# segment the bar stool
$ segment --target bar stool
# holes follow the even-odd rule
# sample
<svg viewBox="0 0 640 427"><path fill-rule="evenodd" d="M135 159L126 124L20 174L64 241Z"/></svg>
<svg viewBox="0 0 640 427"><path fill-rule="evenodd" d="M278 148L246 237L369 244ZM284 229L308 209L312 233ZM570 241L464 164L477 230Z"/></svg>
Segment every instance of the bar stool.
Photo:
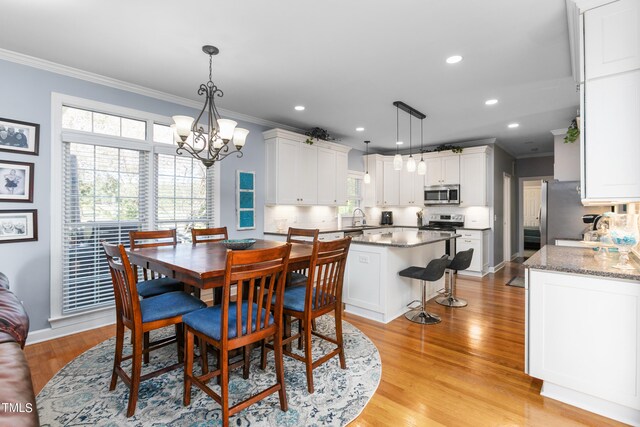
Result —
<svg viewBox="0 0 640 427"><path fill-rule="evenodd" d="M399 272L399 276L420 280L422 285L422 292L421 305L417 308L413 309L404 315L410 321L421 324L439 324L441 320L439 316L426 312L426 305L427 301L426 296L426 281L432 282L438 280L443 277L448 261L447 255L443 255L441 258L430 261L426 267L421 267L413 266Z"/></svg>
<svg viewBox="0 0 640 427"><path fill-rule="evenodd" d="M435 299L438 304L450 307L458 308L467 306L467 301L463 299L458 299L456 296L456 283L457 271L461 270L465 270L470 267L473 255L473 247L465 251L458 252L448 265L446 271L449 277L449 285L447 289L446 286L444 295Z"/></svg>

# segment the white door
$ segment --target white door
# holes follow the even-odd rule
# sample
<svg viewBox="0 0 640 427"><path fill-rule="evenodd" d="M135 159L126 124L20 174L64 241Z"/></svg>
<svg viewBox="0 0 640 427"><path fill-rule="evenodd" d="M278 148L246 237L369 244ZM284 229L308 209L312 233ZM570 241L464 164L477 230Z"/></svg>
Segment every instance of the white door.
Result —
<svg viewBox="0 0 640 427"><path fill-rule="evenodd" d="M451 156L446 156L442 158L442 174L443 184L447 184L449 185L456 184L460 184L460 155L453 155Z"/></svg>
<svg viewBox="0 0 640 427"><path fill-rule="evenodd" d="M297 167L295 166L298 162L299 156L299 147L300 143L294 141L279 139L277 145L277 160L276 165L280 168L277 172L278 176L277 183L277 194L276 199L278 204L286 204L295 205L300 203L300 194L298 190L298 186ZM282 165L293 165L290 167L282 167Z"/></svg>
<svg viewBox="0 0 640 427"><path fill-rule="evenodd" d="M399 171L394 170L392 159L383 161L384 176L383 191L383 206L399 206Z"/></svg>
<svg viewBox="0 0 640 427"><path fill-rule="evenodd" d="M419 175L415 172L413 194L413 205L422 207L424 204L424 197L425 175Z"/></svg>
<svg viewBox="0 0 640 427"><path fill-rule="evenodd" d="M414 186L414 181L416 172L408 172L405 166L399 173L399 186L398 190L399 194L399 205L404 206L413 206Z"/></svg>
<svg viewBox="0 0 640 427"><path fill-rule="evenodd" d="M538 186L529 186L525 184L523 191L523 223L524 227L539 227L540 221L539 217L541 204L541 188Z"/></svg>
<svg viewBox="0 0 640 427"><path fill-rule="evenodd" d="M320 147L317 149L318 155L317 159L318 169L318 188L317 203L320 205L336 205L336 151L329 149Z"/></svg>
<svg viewBox="0 0 640 427"><path fill-rule="evenodd" d="M442 185L442 159L438 157L439 158L430 158L426 159L427 172L425 178L427 186Z"/></svg>
<svg viewBox="0 0 640 427"><path fill-rule="evenodd" d="M317 148L310 145L297 142L299 149L296 164L291 169L296 168L296 178L299 191L300 200L297 204L312 205L317 204L318 186L318 173ZM280 169L285 168L291 163L280 163ZM335 180L334 185L335 188Z"/></svg>
<svg viewBox="0 0 640 427"><path fill-rule="evenodd" d="M471 154L462 154L460 158L460 206L486 206L486 155L483 153L475 153Z"/></svg>
<svg viewBox="0 0 640 427"><path fill-rule="evenodd" d="M511 176L507 174L503 174L503 260L507 262L511 261L511 257L512 253L511 248L511 214L512 216L511 207Z"/></svg>
<svg viewBox="0 0 640 427"><path fill-rule="evenodd" d="M336 197L335 202L338 206L343 206L347 204L347 186L348 164L348 157L347 153L341 152L336 152L336 172L335 176L336 182L336 189L335 193Z"/></svg>

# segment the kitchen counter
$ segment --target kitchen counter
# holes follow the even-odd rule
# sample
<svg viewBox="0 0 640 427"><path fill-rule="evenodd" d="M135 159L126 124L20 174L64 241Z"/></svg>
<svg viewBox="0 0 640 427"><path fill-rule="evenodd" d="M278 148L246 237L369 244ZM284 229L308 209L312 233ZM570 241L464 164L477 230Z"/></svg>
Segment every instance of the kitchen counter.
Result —
<svg viewBox="0 0 640 427"><path fill-rule="evenodd" d="M318 228L320 233L326 233L349 232L361 230L368 230L388 228L419 228L415 225L365 225L367 226L354 227L344 226L340 228L336 227L322 228ZM266 235L270 235L287 236L287 231L265 231L264 234Z"/></svg>
<svg viewBox="0 0 640 427"><path fill-rule="evenodd" d="M547 245L524 262L524 266L531 269L544 270L587 275L640 281L640 264L634 255L630 255L630 264L635 267L635 270L620 270L612 267L617 263L618 257L616 253L609 254L607 261L601 261L594 257L595 253L591 248L581 248Z"/></svg>
<svg viewBox="0 0 640 427"><path fill-rule="evenodd" d="M381 246L407 248L425 245L457 238L459 235L452 232L432 231L403 231L390 233L352 237L352 244L360 244Z"/></svg>
<svg viewBox="0 0 640 427"><path fill-rule="evenodd" d="M489 230L492 228L490 227L479 228L475 227L456 227L456 229L463 230L475 230L484 231Z"/></svg>

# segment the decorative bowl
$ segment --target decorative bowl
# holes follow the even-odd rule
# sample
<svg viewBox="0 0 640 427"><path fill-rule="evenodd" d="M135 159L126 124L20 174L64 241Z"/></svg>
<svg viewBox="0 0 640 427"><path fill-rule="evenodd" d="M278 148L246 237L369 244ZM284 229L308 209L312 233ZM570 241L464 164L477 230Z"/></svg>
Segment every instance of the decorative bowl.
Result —
<svg viewBox="0 0 640 427"><path fill-rule="evenodd" d="M257 241L254 239L230 239L228 240L223 240L219 243L221 243L227 248L233 250L240 250L247 249L253 245Z"/></svg>

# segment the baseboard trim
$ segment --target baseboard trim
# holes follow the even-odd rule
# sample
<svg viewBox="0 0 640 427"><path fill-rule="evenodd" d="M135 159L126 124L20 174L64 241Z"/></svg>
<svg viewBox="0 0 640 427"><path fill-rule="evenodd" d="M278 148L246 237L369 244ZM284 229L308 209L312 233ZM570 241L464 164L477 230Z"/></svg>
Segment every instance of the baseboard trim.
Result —
<svg viewBox="0 0 640 427"><path fill-rule="evenodd" d="M491 273L495 273L504 268L505 264L505 262L503 261L501 262L495 266L489 268L489 272Z"/></svg>
<svg viewBox="0 0 640 427"><path fill-rule="evenodd" d="M63 337L114 324L115 322L115 316L110 312L108 316L96 318L86 322L71 324L57 328L47 328L34 331L29 333L26 344L29 345L54 339Z"/></svg>

